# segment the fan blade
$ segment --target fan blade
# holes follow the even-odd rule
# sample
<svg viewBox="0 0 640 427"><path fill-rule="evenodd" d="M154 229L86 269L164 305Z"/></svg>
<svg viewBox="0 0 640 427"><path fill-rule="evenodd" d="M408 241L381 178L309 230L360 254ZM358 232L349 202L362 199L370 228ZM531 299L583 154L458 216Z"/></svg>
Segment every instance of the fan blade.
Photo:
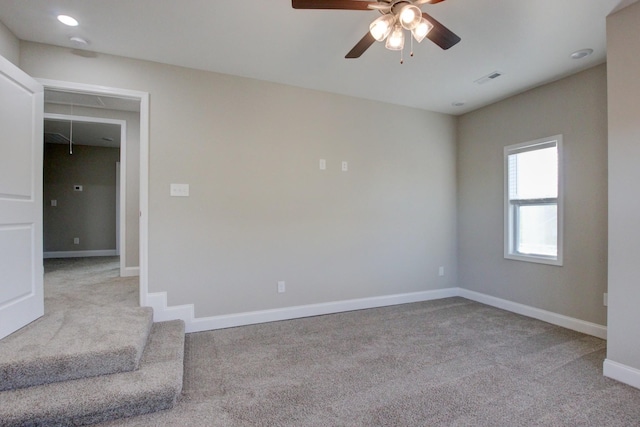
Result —
<svg viewBox="0 0 640 427"><path fill-rule="evenodd" d="M461 38L447 28L428 14L423 12L422 16L432 24L433 28L429 32L426 37L436 44L444 50L447 50L461 41Z"/></svg>
<svg viewBox="0 0 640 427"><path fill-rule="evenodd" d="M292 7L295 9L332 9L355 10L371 10L367 7L371 2L356 0L292 0Z"/></svg>
<svg viewBox="0 0 640 427"><path fill-rule="evenodd" d="M382 3L374 3L376 4L369 3L368 6L369 9L376 10L387 11L391 10L392 6L388 4Z"/></svg>
<svg viewBox="0 0 640 427"><path fill-rule="evenodd" d="M345 57L351 59L358 58L375 42L375 38L368 31L365 36L357 43Z"/></svg>
<svg viewBox="0 0 640 427"><path fill-rule="evenodd" d="M444 1L446 0L414 0L413 3L416 6L424 4L436 4Z"/></svg>

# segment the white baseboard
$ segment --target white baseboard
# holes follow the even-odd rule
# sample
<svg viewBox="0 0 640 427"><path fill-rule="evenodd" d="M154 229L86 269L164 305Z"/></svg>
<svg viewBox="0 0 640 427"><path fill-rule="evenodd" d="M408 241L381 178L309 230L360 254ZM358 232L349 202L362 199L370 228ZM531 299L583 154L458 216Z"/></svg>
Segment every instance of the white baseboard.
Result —
<svg viewBox="0 0 640 427"><path fill-rule="evenodd" d="M348 300L290 307L200 318L194 318L194 304L168 307L166 292L152 293L147 294L146 304L154 309L154 321L161 321L179 319L185 321L185 329L187 333L218 329L314 316L357 310L439 299L458 296L458 288L443 289L392 295Z"/></svg>
<svg viewBox="0 0 640 427"><path fill-rule="evenodd" d="M636 388L640 389L640 370L605 358L603 365L603 372L604 376L611 378Z"/></svg>
<svg viewBox="0 0 640 427"><path fill-rule="evenodd" d="M606 339L607 328L604 326L544 310L461 288L448 288L443 289L340 301L289 307L200 318L196 318L194 304L188 304L177 306L167 306L167 292L147 293L144 305L152 307L154 311L154 322L179 319L185 321L185 329L187 333L211 330L306 317L409 303L441 299L458 296L474 301L519 314L600 338Z"/></svg>
<svg viewBox="0 0 640 427"><path fill-rule="evenodd" d="M88 257L116 256L117 256L117 252L114 248L114 250L96 250L74 251L63 251L43 252L43 258L47 259L52 258L65 258Z"/></svg>
<svg viewBox="0 0 640 427"><path fill-rule="evenodd" d="M131 277L138 276L140 275L140 271L139 267L126 267L120 269L120 276L123 277Z"/></svg>
<svg viewBox="0 0 640 427"><path fill-rule="evenodd" d="M167 292L156 292L146 294L146 300L142 302L142 306L148 306L153 308L153 321L156 322L172 320L183 320L185 323L185 327L194 321L194 304L189 304L169 307L167 304Z"/></svg>
<svg viewBox="0 0 640 427"><path fill-rule="evenodd" d="M603 339L607 338L607 330L606 326L601 325L589 322L533 307L476 292L461 288L459 288L459 296L478 302L495 307L540 320L559 326Z"/></svg>

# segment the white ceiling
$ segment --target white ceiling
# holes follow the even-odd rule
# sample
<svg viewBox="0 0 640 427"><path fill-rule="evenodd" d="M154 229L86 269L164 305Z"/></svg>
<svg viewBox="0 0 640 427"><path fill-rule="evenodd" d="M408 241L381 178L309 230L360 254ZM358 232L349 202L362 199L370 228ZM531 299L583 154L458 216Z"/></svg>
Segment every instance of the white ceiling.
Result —
<svg viewBox="0 0 640 427"><path fill-rule="evenodd" d="M531 88L604 62L606 57L605 18L615 9L638 0L450 0L434 5L425 4L421 8L461 37L462 41L447 52L427 40L414 47L415 57L409 58L406 51L404 64L400 64L399 53L387 50L377 42L359 59L344 59L345 55L367 31L369 23L380 14L375 11L314 10L293 10L290 0L99 0L0 0L0 19L19 39L69 47L74 47L68 37L79 36L89 41L90 50L287 84L452 114L461 114ZM55 19L58 14L72 15L80 21L80 27L65 27ZM592 48L595 54L580 60L570 59L570 53L583 48ZM483 85L473 82L497 69L504 76ZM451 106L455 101L465 101L464 107Z"/></svg>

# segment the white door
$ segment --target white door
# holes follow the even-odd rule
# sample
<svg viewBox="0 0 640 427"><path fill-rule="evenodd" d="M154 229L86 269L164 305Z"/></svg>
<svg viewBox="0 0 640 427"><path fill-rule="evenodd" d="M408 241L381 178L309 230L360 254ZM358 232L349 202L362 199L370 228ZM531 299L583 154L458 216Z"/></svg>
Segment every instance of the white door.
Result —
<svg viewBox="0 0 640 427"><path fill-rule="evenodd" d="M43 246L42 227L43 116L43 87L0 55L0 339L8 335L43 315L44 311L42 250Z"/></svg>

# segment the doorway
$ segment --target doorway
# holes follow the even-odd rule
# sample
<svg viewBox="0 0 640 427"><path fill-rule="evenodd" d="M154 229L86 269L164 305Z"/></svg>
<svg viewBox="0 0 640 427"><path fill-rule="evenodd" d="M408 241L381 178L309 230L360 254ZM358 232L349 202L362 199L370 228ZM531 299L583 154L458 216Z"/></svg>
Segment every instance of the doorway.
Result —
<svg viewBox="0 0 640 427"><path fill-rule="evenodd" d="M128 112L137 118L138 130L138 146L133 145L131 136L127 137L127 169L119 174L127 183L137 182L137 191L127 191L127 199L129 207L137 205L138 209L127 209L127 223L134 226L127 226L125 240L121 242L121 247L127 244L129 238L137 243L137 251L127 251L126 262L133 259L139 267L131 267L127 265L120 275L139 275L139 303L143 306L149 305L148 276L148 186L149 160L149 94L145 92L86 84L43 79L36 80L45 87L45 94L55 94L59 96L57 101L63 108L65 104L80 105L82 99L86 106L91 106L98 109L117 111L124 113ZM128 131L132 131L133 126L127 126Z"/></svg>
<svg viewBox="0 0 640 427"><path fill-rule="evenodd" d="M126 170L127 122L123 120L63 114L44 113L44 197L43 206L44 258L63 258L119 256L121 276L129 275L126 263L126 245L120 245L120 241L126 241L126 179L120 176ZM59 106L46 104L45 110L55 110ZM95 115L101 115L99 110Z"/></svg>
<svg viewBox="0 0 640 427"><path fill-rule="evenodd" d="M78 249L78 239L84 250L72 256L100 256L119 255L120 265L120 276L140 276L140 194L140 156L141 126L140 99L78 90L78 85L58 82L50 83L44 82L45 118L45 134L51 134L58 139L58 151L67 145L69 157L73 157L74 146L77 153L100 150L107 151L119 145L119 171L117 175L119 196L107 213L112 214L118 209L116 221L108 221L113 232L109 234L108 251L101 248L88 248L87 244L95 244L97 239L83 241L79 236L66 236L66 251L73 250L75 244ZM77 199L81 199L80 195L89 196L80 182L76 183L67 182L67 192L73 187L72 195ZM45 211L53 209L49 204L56 203L46 198L45 203ZM113 164L108 173L114 174L118 166ZM90 226L91 220L87 220L83 225L85 229ZM45 247L45 256L50 254ZM103 247L108 243L102 240Z"/></svg>

